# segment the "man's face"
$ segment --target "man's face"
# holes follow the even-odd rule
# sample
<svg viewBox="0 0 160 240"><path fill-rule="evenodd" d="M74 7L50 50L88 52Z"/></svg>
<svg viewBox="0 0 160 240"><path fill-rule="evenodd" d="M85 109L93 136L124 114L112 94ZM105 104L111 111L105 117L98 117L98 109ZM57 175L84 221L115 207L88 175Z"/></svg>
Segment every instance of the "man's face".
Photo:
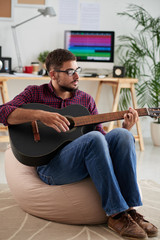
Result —
<svg viewBox="0 0 160 240"><path fill-rule="evenodd" d="M78 69L79 71L76 61L68 61L63 64L63 66L59 69L55 70L55 79L60 90L64 92L66 91L71 92L72 92L78 89L79 76L77 72L73 72ZM65 72L60 72L62 71L67 71Z"/></svg>

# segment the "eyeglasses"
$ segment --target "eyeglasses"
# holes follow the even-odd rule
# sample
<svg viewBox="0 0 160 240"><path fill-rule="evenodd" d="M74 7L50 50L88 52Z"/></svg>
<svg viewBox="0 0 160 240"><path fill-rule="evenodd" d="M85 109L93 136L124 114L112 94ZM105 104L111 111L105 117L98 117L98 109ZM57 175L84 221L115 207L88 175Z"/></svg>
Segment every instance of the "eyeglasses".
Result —
<svg viewBox="0 0 160 240"><path fill-rule="evenodd" d="M80 68L79 66L78 68L74 70L75 69L69 69L62 71L64 70L55 70L55 72L63 72L67 74L69 76L73 76L75 73L80 74L80 73L82 70L81 66Z"/></svg>

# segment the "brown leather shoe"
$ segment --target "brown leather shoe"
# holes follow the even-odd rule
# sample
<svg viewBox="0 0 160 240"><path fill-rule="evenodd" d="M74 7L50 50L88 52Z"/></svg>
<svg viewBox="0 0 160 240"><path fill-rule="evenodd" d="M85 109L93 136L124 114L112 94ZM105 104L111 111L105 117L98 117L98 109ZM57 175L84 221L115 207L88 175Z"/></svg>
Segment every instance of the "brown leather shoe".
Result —
<svg viewBox="0 0 160 240"><path fill-rule="evenodd" d="M148 239L146 232L134 221L128 213L124 212L118 219L114 219L113 217L109 216L108 219L108 227L119 234L123 237L131 239Z"/></svg>
<svg viewBox="0 0 160 240"><path fill-rule="evenodd" d="M151 223L144 219L144 217L140 214L136 212L137 211L133 209L133 210L128 211L128 213L137 224L147 233L148 237L152 237L157 236L158 232L158 230L156 226L155 226Z"/></svg>

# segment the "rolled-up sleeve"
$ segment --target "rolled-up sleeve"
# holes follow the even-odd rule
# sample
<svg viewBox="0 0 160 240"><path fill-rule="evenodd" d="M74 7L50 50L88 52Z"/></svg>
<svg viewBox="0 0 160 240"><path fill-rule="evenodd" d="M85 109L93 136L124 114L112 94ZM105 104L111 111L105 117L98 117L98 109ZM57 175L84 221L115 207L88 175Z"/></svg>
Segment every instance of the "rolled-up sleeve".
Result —
<svg viewBox="0 0 160 240"><path fill-rule="evenodd" d="M26 103L32 102L33 100L33 96L34 96L33 92L32 92L30 87L27 87L23 92L18 95L12 100L2 105L0 105L0 123L5 124L3 125L8 126L8 124L7 120L9 115L17 108Z"/></svg>
<svg viewBox="0 0 160 240"><path fill-rule="evenodd" d="M17 107L11 105L5 104L3 105L1 105L0 108L0 123L2 123L7 126L8 124L7 120L9 115L11 115L9 114L17 108Z"/></svg>

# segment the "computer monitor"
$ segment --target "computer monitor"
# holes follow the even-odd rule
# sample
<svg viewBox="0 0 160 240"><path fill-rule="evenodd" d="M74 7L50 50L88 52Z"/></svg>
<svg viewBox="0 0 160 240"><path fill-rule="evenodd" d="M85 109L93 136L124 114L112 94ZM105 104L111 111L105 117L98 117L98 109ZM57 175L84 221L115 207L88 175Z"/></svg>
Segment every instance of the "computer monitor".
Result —
<svg viewBox="0 0 160 240"><path fill-rule="evenodd" d="M64 48L70 50L77 58L78 65L82 67L84 71L87 70L94 72L98 71L99 72L103 70L109 70L113 69L114 61L114 32L112 31L84 31L80 30L78 31L69 30L65 31L65 43Z"/></svg>

